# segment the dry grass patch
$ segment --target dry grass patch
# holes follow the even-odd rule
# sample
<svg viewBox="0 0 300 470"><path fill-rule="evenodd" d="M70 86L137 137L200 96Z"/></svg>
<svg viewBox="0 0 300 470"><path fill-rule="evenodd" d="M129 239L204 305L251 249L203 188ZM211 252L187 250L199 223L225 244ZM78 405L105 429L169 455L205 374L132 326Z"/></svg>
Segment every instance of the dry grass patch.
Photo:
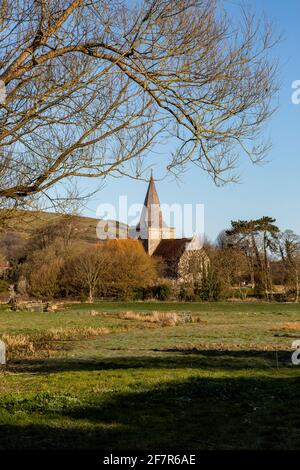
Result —
<svg viewBox="0 0 300 470"><path fill-rule="evenodd" d="M179 324L188 323L192 323L201 321L199 317L195 316L195 317L189 312L177 313L179 312L165 312L155 311L148 313L141 313L130 311L122 312L118 313L118 318L128 320L132 320L144 322L150 324L155 324L158 326L175 326Z"/></svg>
<svg viewBox="0 0 300 470"><path fill-rule="evenodd" d="M43 334L44 340L53 341L71 341L83 339L107 334L111 333L111 329L103 327L79 327L77 328L52 328Z"/></svg>
<svg viewBox="0 0 300 470"><path fill-rule="evenodd" d="M12 336L14 335L3 334L1 339L3 340L6 345L8 359L12 354L17 356L32 355L37 351L33 342L28 335L23 335L21 334Z"/></svg>
<svg viewBox="0 0 300 470"><path fill-rule="evenodd" d="M158 324L162 326L173 326L179 323L179 315L174 312L160 312L156 311L144 314L130 311L125 312L121 312L118 314L118 318L127 320L142 321L140 322L154 323Z"/></svg>
<svg viewBox="0 0 300 470"><path fill-rule="evenodd" d="M7 355L9 359L13 358L33 356L37 355L48 356L51 351L66 349L66 348L62 343L69 341L73 341L91 338L112 333L113 332L127 331L126 328L120 328L116 330L112 330L108 328L100 327L80 327L76 328L52 328L47 331L36 334L32 336L19 334L15 335L3 334L1 338L6 343Z"/></svg>
<svg viewBox="0 0 300 470"><path fill-rule="evenodd" d="M300 322L288 322L279 327L272 329L275 330L293 331L299 331L300 329Z"/></svg>

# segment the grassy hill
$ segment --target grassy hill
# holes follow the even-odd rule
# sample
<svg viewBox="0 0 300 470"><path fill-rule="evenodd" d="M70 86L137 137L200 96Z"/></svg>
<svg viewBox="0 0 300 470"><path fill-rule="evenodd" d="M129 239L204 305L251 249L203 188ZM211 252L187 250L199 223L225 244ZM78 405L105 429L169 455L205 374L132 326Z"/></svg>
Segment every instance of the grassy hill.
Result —
<svg viewBox="0 0 300 470"><path fill-rule="evenodd" d="M94 244L98 240L96 231L96 227L100 225L109 236L113 237L113 233L111 227L109 227L106 220L101 220L94 218L77 215L69 215L58 213L31 211L18 211L15 217L9 219L7 226L2 231L3 234L12 233L16 234L25 240L31 237L39 229L49 224L55 224L64 219L68 224L71 220L76 235L76 239L88 243ZM125 236L127 232L127 224L118 223L118 228L120 235Z"/></svg>

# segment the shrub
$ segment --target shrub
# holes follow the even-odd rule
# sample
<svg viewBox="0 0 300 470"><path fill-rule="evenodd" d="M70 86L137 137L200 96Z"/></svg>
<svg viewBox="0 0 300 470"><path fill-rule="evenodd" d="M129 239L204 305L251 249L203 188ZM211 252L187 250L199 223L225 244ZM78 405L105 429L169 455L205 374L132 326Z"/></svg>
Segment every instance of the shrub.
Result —
<svg viewBox="0 0 300 470"><path fill-rule="evenodd" d="M60 294L60 283L61 271L64 263L64 259L61 253L59 253L55 245L41 250L34 251L23 266L22 273L28 282L28 293L37 298L52 299Z"/></svg>
<svg viewBox="0 0 300 470"><path fill-rule="evenodd" d="M281 292L283 293L273 293L273 300L277 302L288 302L286 301L290 300L289 295L289 293Z"/></svg>
<svg viewBox="0 0 300 470"><path fill-rule="evenodd" d="M217 276L213 270L213 269L209 268L207 272L205 273L201 282L200 288L198 294L201 300L206 301L216 301L220 300L221 296L221 284Z"/></svg>
<svg viewBox="0 0 300 470"><path fill-rule="evenodd" d="M179 300L184 301L194 301L195 299L194 287L185 286L184 285L180 287L179 296Z"/></svg>
<svg viewBox="0 0 300 470"><path fill-rule="evenodd" d="M155 286L153 290L154 292L154 297L162 301L168 300L171 296L172 291L170 286L167 284L161 284L156 286Z"/></svg>
<svg viewBox="0 0 300 470"><path fill-rule="evenodd" d="M165 301L171 298L172 296L172 289L170 285L163 283L165 284L159 284L154 286L142 287L134 289L133 295L133 299L135 300L139 300L156 299L161 301Z"/></svg>

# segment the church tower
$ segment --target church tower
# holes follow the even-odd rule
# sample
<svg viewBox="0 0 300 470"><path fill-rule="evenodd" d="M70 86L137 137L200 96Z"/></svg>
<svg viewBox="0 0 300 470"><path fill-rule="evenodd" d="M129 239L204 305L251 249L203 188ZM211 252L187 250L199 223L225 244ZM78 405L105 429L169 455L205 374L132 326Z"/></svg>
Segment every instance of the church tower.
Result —
<svg viewBox="0 0 300 470"><path fill-rule="evenodd" d="M150 255L152 255L162 239L175 239L175 228L169 227L164 223L159 199L152 173L151 175L141 215L140 220L137 226L129 230L129 235L133 238L141 239L144 245L146 252Z"/></svg>

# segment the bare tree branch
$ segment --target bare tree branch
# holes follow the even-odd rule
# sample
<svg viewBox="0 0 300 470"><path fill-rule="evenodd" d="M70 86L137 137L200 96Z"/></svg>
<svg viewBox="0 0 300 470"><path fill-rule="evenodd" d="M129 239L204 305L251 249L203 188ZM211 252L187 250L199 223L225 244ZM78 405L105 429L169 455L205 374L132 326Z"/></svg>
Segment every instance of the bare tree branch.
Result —
<svg viewBox="0 0 300 470"><path fill-rule="evenodd" d="M0 79L6 84L7 100L0 107L0 195L3 206L12 208L21 201L49 191L57 182L76 177L105 177L109 174L123 174L134 177L140 177L139 165L134 169L130 163L145 157L161 136L175 139L179 144L165 165L170 171L179 171L190 162L210 174L218 184L233 180L238 158L243 153L253 161L261 161L268 148L268 142L260 141L263 126L273 111L272 102L277 91L276 64L271 58L270 51L276 43L271 24L242 9L239 23L234 22L222 8L221 2L205 0L141 0L131 5L122 0L1 0L0 5Z"/></svg>

